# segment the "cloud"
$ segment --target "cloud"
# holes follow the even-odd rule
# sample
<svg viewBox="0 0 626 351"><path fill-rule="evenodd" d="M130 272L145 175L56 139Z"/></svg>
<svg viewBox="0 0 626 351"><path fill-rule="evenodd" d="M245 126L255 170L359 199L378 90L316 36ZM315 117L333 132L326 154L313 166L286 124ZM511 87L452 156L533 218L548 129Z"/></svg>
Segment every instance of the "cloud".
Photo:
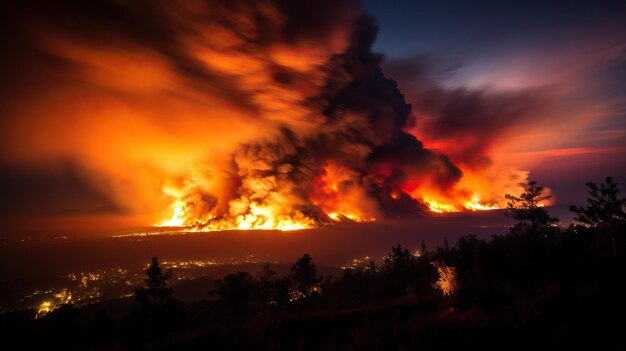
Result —
<svg viewBox="0 0 626 351"><path fill-rule="evenodd" d="M505 93L445 88L427 79L405 80L411 76L399 64L397 73L386 66L385 72L399 79L400 87L407 91L414 108L406 102L395 81L388 79L380 68L382 56L370 51L378 29L374 18L363 13L358 2L338 1L206 1L128 2L95 1L90 3L18 4L11 10L2 46L13 49L3 57L3 69L16 84L2 96L1 160L8 164L46 165L52 162L72 162L85 180L123 209L160 218L174 212L173 223L225 228L293 228L326 221L334 214L365 219L387 214L420 213L426 203L444 203L454 210L482 200L497 204L496 193L520 182L519 172L496 182L472 169L463 169L462 164L476 164L499 131L519 125L545 106L541 90ZM488 180L504 187L481 193ZM415 122L425 134L416 133L411 129Z"/></svg>

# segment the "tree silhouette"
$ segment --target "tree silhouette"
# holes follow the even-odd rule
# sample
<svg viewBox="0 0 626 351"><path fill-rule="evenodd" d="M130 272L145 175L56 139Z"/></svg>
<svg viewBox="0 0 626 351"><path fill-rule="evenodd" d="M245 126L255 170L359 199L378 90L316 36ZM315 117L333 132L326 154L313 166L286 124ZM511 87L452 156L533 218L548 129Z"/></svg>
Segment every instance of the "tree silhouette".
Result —
<svg viewBox="0 0 626 351"><path fill-rule="evenodd" d="M383 268L388 271L392 271L402 273L404 273L409 270L412 269L415 264L415 256L411 255L409 251L405 248L403 249L401 245L397 243L397 246L392 247L392 251L388 255L383 258Z"/></svg>
<svg viewBox="0 0 626 351"><path fill-rule="evenodd" d="M604 183L598 185L592 182L587 183L589 197L587 200L588 206L580 207L572 205L569 210L579 215L573 219L591 226L612 226L626 221L626 214L623 209L626 205L626 198L619 198L619 194L618 183L615 183L611 177L606 177Z"/></svg>
<svg viewBox="0 0 626 351"><path fill-rule="evenodd" d="M172 298L173 289L168 286L168 282L172 275L171 271L163 272L159 264L157 257L153 257L150 266L145 270L147 278L144 280L145 286L140 286L135 289L135 306L131 308L129 315L130 324L136 334L131 337L140 340L146 337L154 348L156 345L156 339L161 334L169 327L174 324L179 316L176 314L178 306Z"/></svg>
<svg viewBox="0 0 626 351"><path fill-rule="evenodd" d="M611 233L613 257L617 258L615 233L618 231L617 226L626 223L626 213L623 211L626 206L626 198L619 198L619 194L618 183L615 183L611 177L606 177L605 182L598 185L592 182L586 183L589 190L588 192L589 196L587 200L588 206L578 207L573 205L568 209L578 215L574 219L589 226L595 227L601 230L609 230Z"/></svg>
<svg viewBox="0 0 626 351"><path fill-rule="evenodd" d="M136 295L136 298L140 305L145 307L152 312L157 312L164 304L167 300L171 299L172 293L172 288L168 286L168 282L172 275L171 271L163 272L159 264L157 257L153 257L151 264L146 270L147 277L144 281L146 286L137 287L135 291Z"/></svg>
<svg viewBox="0 0 626 351"><path fill-rule="evenodd" d="M316 290L321 279L317 274L316 266L312 263L312 259L309 254L305 254L300 258L291 266L290 271L291 272L290 277L293 283L294 283L295 291L299 296L307 297L313 294Z"/></svg>
<svg viewBox="0 0 626 351"><path fill-rule="evenodd" d="M258 293L258 287L253 277L248 272L239 272L230 274L215 283L219 297L225 302L232 311L239 313L248 312L254 309L257 305Z"/></svg>
<svg viewBox="0 0 626 351"><path fill-rule="evenodd" d="M279 277L275 271L271 267L269 261L263 265L261 271L257 274L258 294L259 300L264 307L269 308L279 308L283 307L288 303L289 295L289 281L288 277Z"/></svg>
<svg viewBox="0 0 626 351"><path fill-rule="evenodd" d="M413 255L399 244L391 248L391 252L383 258L381 274L387 297L399 297L407 294L414 295L419 294L432 289L431 285L433 275L437 273L430 263L430 255L426 255L418 257Z"/></svg>
<svg viewBox="0 0 626 351"><path fill-rule="evenodd" d="M428 251L424 240L421 240L420 251L420 256L424 256L428 254Z"/></svg>
<svg viewBox="0 0 626 351"><path fill-rule="evenodd" d="M534 243L537 236L548 228L552 224L558 221L556 217L551 217L548 213L541 205L542 202L551 198L551 195L543 195L544 189L542 186L538 186L535 181L530 181L525 187L525 191L519 197L510 194L506 194L507 203L509 210L506 214L516 221L515 225L511 228L512 234L529 234Z"/></svg>

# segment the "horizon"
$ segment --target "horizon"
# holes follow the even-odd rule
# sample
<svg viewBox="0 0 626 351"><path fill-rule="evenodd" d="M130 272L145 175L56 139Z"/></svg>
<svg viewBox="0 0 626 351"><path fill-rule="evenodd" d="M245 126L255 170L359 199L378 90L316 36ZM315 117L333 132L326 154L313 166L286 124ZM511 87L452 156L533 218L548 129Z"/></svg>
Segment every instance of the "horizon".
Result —
<svg viewBox="0 0 626 351"><path fill-rule="evenodd" d="M566 225L573 219L566 206L584 204L587 182L600 182L608 175L625 184L626 128L626 98L622 74L626 65L626 12L619 2L605 2L588 11L587 4L521 2L493 7L481 2L469 13L464 5L366 1L302 6L312 11L335 11L337 18L304 20L300 8L287 6L283 9L301 23L290 23L292 34L283 34L280 22L276 22L276 44L255 44L254 50L275 52L271 62L257 62L253 72L235 68L243 60L259 60L230 47L228 53L217 57L210 44L192 41L205 23L182 24L184 11L211 11L191 5L176 16L171 8L153 8L168 19L164 24L151 23L142 9L101 2L84 7L63 3L41 7L29 3L7 7L13 17L5 24L25 40L2 39L15 48L4 55L5 71L17 85L7 85L2 101L1 207L1 217L40 220L51 217L77 222L81 216L103 216L94 226L105 225L105 217L142 226L160 224L203 225L207 228L304 228L348 218L356 221L414 215L424 211L446 212L507 207L504 194L521 194L521 184L534 179L552 194L551 204ZM324 97L327 106L322 121L308 101L335 94L300 80L298 74L316 76L334 68L328 58L350 49L349 35L364 35L364 57L349 60L369 60L385 74L364 84L377 84L377 90L346 89L343 97ZM267 91L251 91L246 80L254 76L268 84ZM361 110L371 114L355 130L348 128ZM270 83L265 75L278 66L286 76ZM503 20L487 24L485 18L508 18L516 27ZM223 30L230 35L241 34L236 27ZM328 86L345 84L326 77ZM303 91L289 97L291 85ZM314 50L306 46L317 41L320 46ZM349 112L332 111L337 104ZM202 86L217 88L217 95ZM216 77L230 77L229 84ZM318 134L307 131L314 125Z"/></svg>
<svg viewBox="0 0 626 351"><path fill-rule="evenodd" d="M514 342L516 347L616 349L626 346L619 321L626 312L626 236L626 1L427 2L406 0L170 0L166 1L72 0L26 0L3 4L0 14L0 194L0 323L4 345L20 345L26 349L107 350L111 349L328 350L501 348Z"/></svg>

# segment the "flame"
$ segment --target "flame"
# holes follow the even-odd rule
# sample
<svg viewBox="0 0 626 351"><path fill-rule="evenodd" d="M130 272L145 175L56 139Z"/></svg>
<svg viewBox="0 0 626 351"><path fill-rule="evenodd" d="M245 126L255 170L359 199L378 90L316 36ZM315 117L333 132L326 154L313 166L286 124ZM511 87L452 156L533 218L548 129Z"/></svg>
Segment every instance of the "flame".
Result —
<svg viewBox="0 0 626 351"><path fill-rule="evenodd" d="M56 307L56 305L49 301L43 301L39 306L37 310L36 317L36 318L40 318L54 310Z"/></svg>
<svg viewBox="0 0 626 351"><path fill-rule="evenodd" d="M165 192L176 197L170 208L170 217L162 221L158 226L181 227L190 232L201 232L231 230L277 230L286 231L308 229L316 227L323 223L335 223L347 221L359 222L376 221L378 210L375 204L368 196L363 184L363 176L348 167L329 161L312 183L308 199L322 210L330 221L306 215L299 211L289 214L289 203L258 203L248 198L230 201L231 213L239 211L238 215L214 216L200 219L195 216L195 199L187 203L177 193L166 189ZM503 188L490 190L496 180L483 170L475 171L467 169L463 178L452 189L445 192L437 191L427 186L417 186L404 192L410 197L424 203L432 213L446 213L468 211L482 211L506 208L505 197L498 192ZM393 191L389 194L392 199L397 200L401 198L399 191ZM515 187L510 190L514 193L524 189ZM268 198L281 198L277 192ZM525 173L517 174L520 179L524 179ZM235 210L238 206L243 206L244 210ZM262 183L258 178L252 184ZM498 170L498 178L503 172Z"/></svg>
<svg viewBox="0 0 626 351"><path fill-rule="evenodd" d="M477 197L476 199L469 202L465 203L465 209L473 211L483 211L499 209L505 208L503 207L498 205L488 204L483 204L479 203L479 201Z"/></svg>
<svg viewBox="0 0 626 351"><path fill-rule="evenodd" d="M183 226L185 222L184 217L185 212L184 211L184 203L180 199L176 199L176 200L171 207L173 208L173 213L170 219L164 221L156 226L172 227Z"/></svg>
<svg viewBox="0 0 626 351"><path fill-rule="evenodd" d="M254 195L229 202L230 210L228 215L219 217L211 216L205 219L198 219L195 215L195 202L186 203L177 192L169 188L164 188L165 193L175 197L174 201L170 207L170 217L160 222L157 226L174 227L184 227L186 231L200 232L205 231L240 230L279 230L284 231L308 229L316 227L321 223L325 222L296 210L292 214L289 208L292 204L288 202L262 203L252 200ZM376 220L376 212L375 205L368 199L360 182L358 173L338 164L329 163L323 170L313 183L309 199L314 204L319 207L332 223L347 221L360 222ZM249 183L253 188L263 183L261 179L253 178ZM267 198L285 200L277 191L272 194Z"/></svg>
<svg viewBox="0 0 626 351"><path fill-rule="evenodd" d="M428 207L429 207L430 211L438 213L449 212L457 212L461 210L452 204L446 203L442 203L424 196L423 201Z"/></svg>
<svg viewBox="0 0 626 351"><path fill-rule="evenodd" d="M344 166L331 162L329 162L314 181L312 187L309 198L314 205L319 206L330 219L336 222L348 220L357 222L372 221L376 221L376 214L378 211L375 204L368 197L362 183L362 176L358 173Z"/></svg>
<svg viewBox="0 0 626 351"><path fill-rule="evenodd" d="M504 206L493 204L482 204L478 195L474 195L471 200L461 204L456 204L448 202L441 202L437 200L426 197L423 198L423 202L429 207L430 211L438 213L450 212L471 211L484 211L491 210L500 209L504 208Z"/></svg>
<svg viewBox="0 0 626 351"><path fill-rule="evenodd" d="M1 111L11 117L2 119L0 157L4 161L40 165L70 162L85 180L121 210L167 227L178 227L188 231L211 231L236 229L299 230L342 221L372 221L399 208L419 212L423 203L434 213L504 208L504 193L520 194L518 184L527 176L490 166L472 166L455 146L472 142L455 135L438 142L411 135L412 110L395 84L377 67L378 56L369 51L369 39L377 25L352 2L311 2L310 11L295 11L292 2L274 1L205 4L201 2L170 1L150 3L146 12L123 2L114 2L118 11L106 11L83 32L54 20L14 37L27 39L16 53L46 53L45 59L9 60L23 88L12 91ZM108 13L126 13L128 21L112 30L105 24L126 21L119 18L107 19ZM166 40L135 34L142 33L163 33ZM146 20L144 14L155 14L160 21ZM132 27L138 23L148 26L136 33ZM416 103L413 114L425 114Z"/></svg>
<svg viewBox="0 0 626 351"><path fill-rule="evenodd" d="M217 218L211 217L206 220L196 220L192 222L193 218L189 218L187 213L188 211L184 202L177 198L172 207L172 217L158 224L157 226L172 227L181 227L190 232L203 232L233 230L275 230L286 231L307 229L312 228L317 226L316 222L312 219L299 212L292 216L277 214L275 210L270 206L264 206L252 203L249 208L249 213L244 214L233 217L229 217Z"/></svg>

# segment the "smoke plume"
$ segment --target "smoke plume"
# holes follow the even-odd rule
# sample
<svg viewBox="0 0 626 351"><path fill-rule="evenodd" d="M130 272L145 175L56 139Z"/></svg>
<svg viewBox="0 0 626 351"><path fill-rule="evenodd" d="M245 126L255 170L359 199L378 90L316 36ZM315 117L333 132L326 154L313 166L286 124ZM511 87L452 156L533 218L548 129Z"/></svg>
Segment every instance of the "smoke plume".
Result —
<svg viewBox="0 0 626 351"><path fill-rule="evenodd" d="M386 77L381 69L383 56L370 52L378 30L375 19L363 13L357 1L111 1L98 0L86 2L28 2L8 10L3 34L3 76L15 83L1 94L3 162L38 163L69 160L80 167L85 178L120 206L134 212L151 214L169 225L196 225L198 229L259 228L297 229L345 219L370 220L386 215L412 215L428 210L460 210L499 205L493 193L480 197L480 174L467 181L460 154L479 154L490 135L475 134L479 143L449 156L425 147L412 130L419 114L445 114L446 124L432 124L433 135L452 144L466 112L482 102L479 96L460 93L456 96L435 92L438 99L412 107L406 102L395 81ZM502 99L492 113L525 114L523 101ZM500 180L502 187L519 183L523 175Z"/></svg>

